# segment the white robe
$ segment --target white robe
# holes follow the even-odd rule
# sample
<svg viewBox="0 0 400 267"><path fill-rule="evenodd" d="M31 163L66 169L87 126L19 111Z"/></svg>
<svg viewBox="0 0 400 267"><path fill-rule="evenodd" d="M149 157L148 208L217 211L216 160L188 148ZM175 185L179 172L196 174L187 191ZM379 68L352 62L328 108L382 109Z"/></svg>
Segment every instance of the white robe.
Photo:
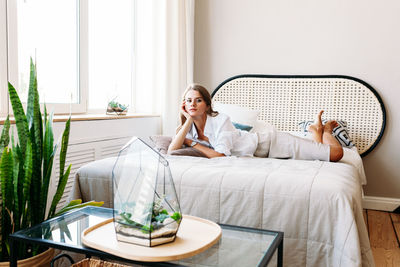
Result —
<svg viewBox="0 0 400 267"><path fill-rule="evenodd" d="M207 116L204 132L204 135L209 138L209 143L203 140L199 140L197 130L194 124L192 126L189 132L187 133L186 138L193 140L207 146L211 146L214 150L227 156L253 156L258 144L258 137L256 133L252 133L234 128L229 116L222 113L220 113L215 117L208 115Z"/></svg>

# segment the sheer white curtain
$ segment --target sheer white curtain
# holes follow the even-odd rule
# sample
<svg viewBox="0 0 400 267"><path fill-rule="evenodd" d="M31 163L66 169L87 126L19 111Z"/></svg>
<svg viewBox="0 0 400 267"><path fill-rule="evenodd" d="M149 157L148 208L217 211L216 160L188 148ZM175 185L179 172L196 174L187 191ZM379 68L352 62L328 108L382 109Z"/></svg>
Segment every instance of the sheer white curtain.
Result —
<svg viewBox="0 0 400 267"><path fill-rule="evenodd" d="M181 96L188 83L193 82L194 12L194 0L170 0L166 1L152 0L136 1L136 36L135 40L136 44L135 71L135 91L136 112L150 112L161 114L162 118L162 133L165 135L174 135L178 120L178 114L181 101Z"/></svg>

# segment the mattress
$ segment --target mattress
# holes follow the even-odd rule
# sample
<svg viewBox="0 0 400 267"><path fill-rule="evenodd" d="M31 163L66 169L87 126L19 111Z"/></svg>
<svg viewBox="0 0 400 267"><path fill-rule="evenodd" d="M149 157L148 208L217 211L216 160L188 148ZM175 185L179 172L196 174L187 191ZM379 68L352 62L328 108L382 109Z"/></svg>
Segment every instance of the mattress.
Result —
<svg viewBox="0 0 400 267"><path fill-rule="evenodd" d="M355 150L345 149L345 156L339 163L316 161L285 160L249 157L224 157L211 159L191 157L167 156L181 207L183 213L201 217L220 223L281 231L284 232L284 266L375 266L362 213L362 184L366 182L361 159ZM110 158L91 163L81 168L77 173L71 199L81 198L85 201L92 200L104 200L106 206L112 207L111 173L115 158Z"/></svg>

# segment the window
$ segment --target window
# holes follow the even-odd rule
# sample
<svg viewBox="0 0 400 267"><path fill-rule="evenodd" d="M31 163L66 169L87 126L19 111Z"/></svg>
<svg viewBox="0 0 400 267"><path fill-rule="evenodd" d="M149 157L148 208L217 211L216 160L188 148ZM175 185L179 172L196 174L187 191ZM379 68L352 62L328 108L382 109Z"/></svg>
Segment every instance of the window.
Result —
<svg viewBox="0 0 400 267"><path fill-rule="evenodd" d="M32 58L37 63L38 87L41 102L45 102L49 109L59 113L69 113L70 109L74 112L86 112L86 107L85 93L87 85L80 82L80 71L85 71L82 68L85 56L79 53L86 44L80 38L79 34L84 28L85 23L80 20L79 11L84 10L83 5L79 7L79 1L69 0L17 0L7 1L8 33L8 79L16 88L22 101L26 101L29 83L29 59Z"/></svg>
<svg viewBox="0 0 400 267"><path fill-rule="evenodd" d="M133 91L134 19L134 0L9 0L0 2L0 61L7 62L5 70L0 70L0 113L5 114L9 108L7 94L7 79L15 86L22 100L26 102L29 80L29 57L33 58L37 65L38 85L41 102L45 102L49 110L53 110L58 114L83 113L91 109L105 112L107 102L115 98L123 104L132 105Z"/></svg>
<svg viewBox="0 0 400 267"><path fill-rule="evenodd" d="M134 46L134 1L130 0L124 0L112 1L112 5L109 0L89 0L89 57L89 109L94 110L104 110L110 100L115 100L123 104L132 106L133 100L133 74Z"/></svg>

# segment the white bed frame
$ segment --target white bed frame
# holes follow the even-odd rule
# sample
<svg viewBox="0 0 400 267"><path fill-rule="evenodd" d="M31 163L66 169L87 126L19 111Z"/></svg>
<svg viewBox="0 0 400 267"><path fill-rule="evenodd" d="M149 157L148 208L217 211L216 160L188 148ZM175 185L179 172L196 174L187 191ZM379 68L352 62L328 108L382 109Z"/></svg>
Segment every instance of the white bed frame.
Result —
<svg viewBox="0 0 400 267"><path fill-rule="evenodd" d="M379 142L385 129L386 113L384 105L380 96L370 85L363 81L354 77L337 75L319 76L259 75L251 74L233 76L221 83L212 93L213 101L237 105L260 111L258 119L273 124L279 131L300 131L299 122L306 120L313 120L319 110L325 110L323 117L329 119L339 119L348 122L349 133L361 156L365 156L373 150Z"/></svg>
<svg viewBox="0 0 400 267"><path fill-rule="evenodd" d="M216 222L258 228L278 230L285 233L284 263L288 266L375 266L362 213L362 190L360 176L353 164L344 162L336 163L321 161L284 160L271 158L225 157L210 159L194 157L182 157L167 155L181 207L183 213L209 219ZM366 83L355 78L344 76L295 76L239 75L231 78L222 83L212 94L214 100L225 103L238 105L261 111L258 119L273 123L279 130L298 131L298 123L303 120L311 120L319 109L326 110L325 118L342 119L348 122L350 133L361 155L366 155L378 144L385 127L385 110L381 99L375 90ZM85 201L93 200L104 200L107 206L112 206L112 169L115 163L115 158L109 158L87 164L78 170L71 199L81 198ZM352 150L348 150L359 159L358 155Z"/></svg>

